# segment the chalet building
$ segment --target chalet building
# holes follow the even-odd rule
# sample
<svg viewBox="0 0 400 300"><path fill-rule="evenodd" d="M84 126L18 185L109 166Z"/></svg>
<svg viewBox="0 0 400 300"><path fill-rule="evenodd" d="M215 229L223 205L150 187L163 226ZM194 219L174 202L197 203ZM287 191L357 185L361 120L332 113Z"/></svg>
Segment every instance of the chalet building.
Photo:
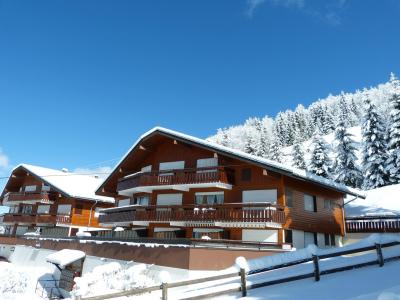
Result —
<svg viewBox="0 0 400 300"><path fill-rule="evenodd" d="M9 207L9 212L1 216L0 225L5 227L5 235L23 235L28 232L39 233L43 236L73 236L78 231L90 231L105 230L98 223L98 212L100 208L112 207L114 202L113 198L95 195L95 190L102 181L94 176L82 175L35 166L25 164L21 164L14 169L1 195L1 204Z"/></svg>
<svg viewBox="0 0 400 300"><path fill-rule="evenodd" d="M98 189L96 194L115 198L117 207L101 210L99 221L103 226L121 227L137 236L143 236L157 238L184 238L210 240L230 240L268 243L272 246L281 247L292 245L297 248L302 248L309 244L317 244L321 247L339 245L345 232L344 221L343 200L346 193L358 197L365 197L361 192L308 173L269 160L254 156L168 129L157 127L140 137Z"/></svg>

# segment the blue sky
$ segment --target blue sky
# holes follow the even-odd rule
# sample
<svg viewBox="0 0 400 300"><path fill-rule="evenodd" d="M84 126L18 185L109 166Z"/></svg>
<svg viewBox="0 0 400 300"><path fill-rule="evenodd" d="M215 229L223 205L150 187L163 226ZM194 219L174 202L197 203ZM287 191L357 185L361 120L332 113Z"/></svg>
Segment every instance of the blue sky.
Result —
<svg viewBox="0 0 400 300"><path fill-rule="evenodd" d="M109 160L121 157L139 135L157 124L201 137L206 137L214 133L217 128L239 123L251 116L275 115L278 111L293 108L299 103L307 105L319 97L373 85L386 81L390 72L400 73L400 1L290 0L259 0L145 1L59 0L39 1L0 0L0 98L1 108L0 127L0 175L7 175L11 168L21 162L36 164L56 168L95 168L99 165L111 166L115 162Z"/></svg>

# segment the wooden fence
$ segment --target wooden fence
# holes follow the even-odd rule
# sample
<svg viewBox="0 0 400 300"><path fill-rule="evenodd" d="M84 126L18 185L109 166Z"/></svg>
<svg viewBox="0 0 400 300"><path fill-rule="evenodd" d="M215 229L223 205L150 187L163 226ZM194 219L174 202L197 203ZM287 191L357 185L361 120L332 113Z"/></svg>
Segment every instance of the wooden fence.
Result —
<svg viewBox="0 0 400 300"><path fill-rule="evenodd" d="M400 245L400 242L390 242L386 243L346 250L320 255L315 255L302 259L251 271L247 273L242 269L238 272L178 282L166 283L159 285L143 288L135 289L104 295L88 297L82 297L78 296L76 300L97 300L110 299L125 296L139 295L150 292L161 290L162 296L162 300L168 300L168 289L192 285L207 282L211 282L224 279L233 278L240 279L240 285L237 287L197 296L178 298L187 300L202 299L209 297L214 297L235 292L241 292L242 297L246 296L249 289L257 288L309 278L313 278L318 282L323 274L324 275L360 268L377 264L382 267L386 261L400 260L400 255L385 258L381 249ZM313 263L313 272L306 273L278 279L255 283L247 284L247 276L299 265L311 262ZM324 270L320 270L320 261L326 259L346 255L363 253L361 252L376 251L377 258L373 260Z"/></svg>

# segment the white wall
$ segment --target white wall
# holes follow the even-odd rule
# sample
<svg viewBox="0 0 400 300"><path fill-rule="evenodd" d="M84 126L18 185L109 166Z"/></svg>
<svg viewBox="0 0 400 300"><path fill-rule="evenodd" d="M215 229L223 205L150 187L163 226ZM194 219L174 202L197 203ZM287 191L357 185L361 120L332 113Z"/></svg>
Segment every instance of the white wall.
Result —
<svg viewBox="0 0 400 300"><path fill-rule="evenodd" d="M242 240L245 241L268 242L278 242L278 230L257 230L243 229L242 232Z"/></svg>

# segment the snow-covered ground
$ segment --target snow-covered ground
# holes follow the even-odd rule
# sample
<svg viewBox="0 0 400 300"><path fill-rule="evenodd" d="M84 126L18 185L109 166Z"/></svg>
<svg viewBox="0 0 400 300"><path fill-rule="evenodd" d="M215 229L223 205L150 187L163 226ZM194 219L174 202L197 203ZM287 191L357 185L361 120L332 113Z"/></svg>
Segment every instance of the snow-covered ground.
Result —
<svg viewBox="0 0 400 300"><path fill-rule="evenodd" d="M366 199L357 199L348 203L345 207L346 211L346 216L351 217L351 216L382 215L400 215L400 202L398 198L400 194L400 184L395 184L397 185L392 185L367 191L367 195Z"/></svg>

